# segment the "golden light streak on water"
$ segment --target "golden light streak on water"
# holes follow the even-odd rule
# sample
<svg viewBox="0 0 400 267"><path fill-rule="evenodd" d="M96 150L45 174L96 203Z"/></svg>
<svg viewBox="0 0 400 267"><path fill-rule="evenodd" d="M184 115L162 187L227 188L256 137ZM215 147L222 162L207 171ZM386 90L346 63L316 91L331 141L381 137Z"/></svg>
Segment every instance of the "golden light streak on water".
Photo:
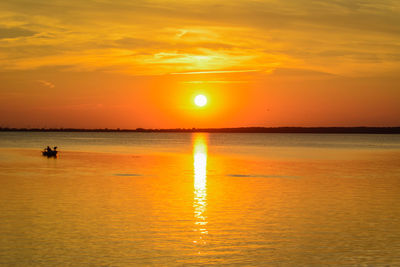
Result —
<svg viewBox="0 0 400 267"><path fill-rule="evenodd" d="M206 225L207 225L207 218L206 214L207 206L207 134L201 133L196 133L193 137L193 153L194 175L194 198L193 203L195 223L194 224L194 231L198 232L198 236L197 240L192 241L197 244L206 244L205 237L208 233Z"/></svg>

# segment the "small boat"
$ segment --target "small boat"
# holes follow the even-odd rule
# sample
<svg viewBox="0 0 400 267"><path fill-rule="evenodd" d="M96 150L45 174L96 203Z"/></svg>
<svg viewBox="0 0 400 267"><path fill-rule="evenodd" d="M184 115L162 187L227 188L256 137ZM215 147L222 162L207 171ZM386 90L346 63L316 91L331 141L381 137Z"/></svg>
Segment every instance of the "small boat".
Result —
<svg viewBox="0 0 400 267"><path fill-rule="evenodd" d="M42 155L44 156L51 157L56 157L58 152L59 151L50 150L52 151L42 151Z"/></svg>
<svg viewBox="0 0 400 267"><path fill-rule="evenodd" d="M58 147L54 147L53 151L49 146L43 150L42 153L43 156L52 157L57 157L57 155L58 151L56 150L57 148Z"/></svg>

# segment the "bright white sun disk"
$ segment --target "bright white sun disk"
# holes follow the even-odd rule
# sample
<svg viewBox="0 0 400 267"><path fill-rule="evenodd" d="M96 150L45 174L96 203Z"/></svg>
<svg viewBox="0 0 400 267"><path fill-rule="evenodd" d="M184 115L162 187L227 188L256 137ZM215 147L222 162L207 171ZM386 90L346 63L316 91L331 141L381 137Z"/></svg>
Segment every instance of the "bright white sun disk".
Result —
<svg viewBox="0 0 400 267"><path fill-rule="evenodd" d="M203 95L197 95L194 100L195 104L200 107L205 106L207 103L207 98Z"/></svg>

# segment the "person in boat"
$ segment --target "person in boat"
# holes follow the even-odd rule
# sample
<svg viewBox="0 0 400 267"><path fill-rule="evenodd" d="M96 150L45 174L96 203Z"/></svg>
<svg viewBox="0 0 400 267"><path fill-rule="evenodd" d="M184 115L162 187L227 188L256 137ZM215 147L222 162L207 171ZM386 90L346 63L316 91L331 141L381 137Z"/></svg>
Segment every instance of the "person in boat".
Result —
<svg viewBox="0 0 400 267"><path fill-rule="evenodd" d="M47 148L45 148L42 152L43 156L52 157L56 157L57 153L58 153L56 145L54 148L53 146L53 151L48 145Z"/></svg>

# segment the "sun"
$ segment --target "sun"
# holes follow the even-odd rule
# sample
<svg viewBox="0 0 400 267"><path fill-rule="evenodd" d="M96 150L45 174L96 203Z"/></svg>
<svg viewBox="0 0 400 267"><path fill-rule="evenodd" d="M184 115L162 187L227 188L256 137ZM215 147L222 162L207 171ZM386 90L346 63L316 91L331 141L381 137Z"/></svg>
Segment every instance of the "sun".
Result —
<svg viewBox="0 0 400 267"><path fill-rule="evenodd" d="M197 95L194 100L194 102L197 106L202 107L206 105L207 104L207 100L206 96L205 96L201 94L199 95Z"/></svg>

